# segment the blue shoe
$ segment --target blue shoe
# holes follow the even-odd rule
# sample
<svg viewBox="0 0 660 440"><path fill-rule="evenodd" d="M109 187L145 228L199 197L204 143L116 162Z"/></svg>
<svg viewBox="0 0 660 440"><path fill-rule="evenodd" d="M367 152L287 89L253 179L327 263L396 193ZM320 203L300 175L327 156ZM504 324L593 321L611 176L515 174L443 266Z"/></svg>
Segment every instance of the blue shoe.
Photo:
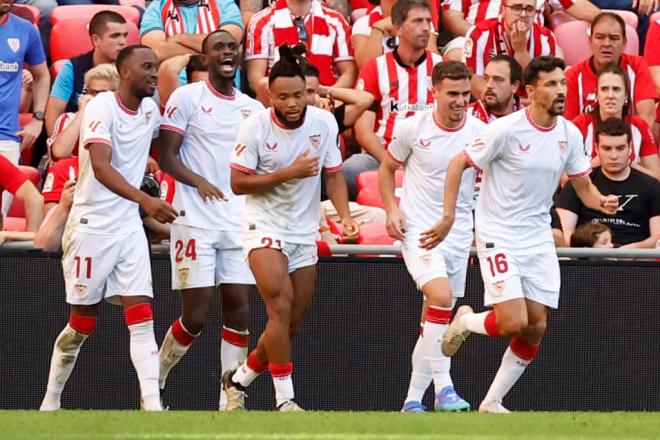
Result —
<svg viewBox="0 0 660 440"><path fill-rule="evenodd" d="M446 386L436 395L435 402L435 411L453 412L470 411L470 404L459 396L456 392L453 386Z"/></svg>
<svg viewBox="0 0 660 440"><path fill-rule="evenodd" d="M421 413L426 412L426 407L422 404L420 402L414 401L409 401L405 403L404 402L403 408L402 406L401 412L414 413Z"/></svg>

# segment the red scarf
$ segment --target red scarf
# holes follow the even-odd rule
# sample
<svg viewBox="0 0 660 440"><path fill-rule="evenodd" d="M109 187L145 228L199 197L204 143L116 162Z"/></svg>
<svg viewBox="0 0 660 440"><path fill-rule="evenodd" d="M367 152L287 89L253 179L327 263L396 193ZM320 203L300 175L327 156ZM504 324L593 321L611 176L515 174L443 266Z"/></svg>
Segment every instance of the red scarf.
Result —
<svg viewBox="0 0 660 440"><path fill-rule="evenodd" d="M186 30L184 21L179 4L171 0L166 0L161 12L162 21L164 26L165 33L167 37L182 33L205 34L212 32L217 29L220 21L220 13L215 0L200 0L197 6L198 7L197 24L195 30Z"/></svg>

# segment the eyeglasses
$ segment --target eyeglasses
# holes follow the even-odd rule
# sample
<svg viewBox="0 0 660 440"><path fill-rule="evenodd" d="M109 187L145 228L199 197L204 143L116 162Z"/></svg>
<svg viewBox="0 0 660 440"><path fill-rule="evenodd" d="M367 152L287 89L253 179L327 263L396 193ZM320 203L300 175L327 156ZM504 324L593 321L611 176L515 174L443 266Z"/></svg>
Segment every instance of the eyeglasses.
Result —
<svg viewBox="0 0 660 440"><path fill-rule="evenodd" d="M537 10L535 6L529 5L513 4L515 5L502 5L512 10L516 15L521 15L523 11L524 11L526 15L533 15L535 14Z"/></svg>
<svg viewBox="0 0 660 440"><path fill-rule="evenodd" d="M305 42L306 43L308 39L308 33L305 26L304 18L302 17L298 17L294 19L294 23L297 29L298 36L298 40L301 42Z"/></svg>

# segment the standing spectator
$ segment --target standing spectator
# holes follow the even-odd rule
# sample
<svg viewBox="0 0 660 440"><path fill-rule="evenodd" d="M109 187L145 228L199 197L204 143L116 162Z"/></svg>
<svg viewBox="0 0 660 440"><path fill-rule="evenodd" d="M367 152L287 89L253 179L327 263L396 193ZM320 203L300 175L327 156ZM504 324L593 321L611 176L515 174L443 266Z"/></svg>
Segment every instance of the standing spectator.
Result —
<svg viewBox="0 0 660 440"><path fill-rule="evenodd" d="M85 73L95 66L105 63L114 63L120 50L127 45L129 27L123 16L113 11L102 11L94 15L90 21L88 30L93 49L86 53L77 56L64 63L54 82L46 109L46 130L50 136L53 131L56 120L65 112L75 113L78 109L79 98L85 93Z"/></svg>
<svg viewBox="0 0 660 440"><path fill-rule="evenodd" d="M245 47L248 82L251 89L255 91L257 98L265 105L269 105L268 76L270 69L279 58L278 47L285 43L292 46L303 42L307 48L306 58L320 71L321 85L343 87L353 87L357 74L350 38L350 28L343 16L337 12L323 5L320 0L277 0L273 5L254 15L248 27Z"/></svg>
<svg viewBox="0 0 660 440"><path fill-rule="evenodd" d="M660 94L660 19L652 22L649 29L644 50L644 56L649 66L653 81L657 92ZM654 124L651 126L657 143L660 142L660 105L658 105Z"/></svg>
<svg viewBox="0 0 660 440"><path fill-rule="evenodd" d="M579 199L571 181L562 189L557 202L557 208L567 242L571 242L571 235L577 226L593 222L605 224L613 231L615 247L638 248L654 248L660 236L660 181L630 167L629 160L632 135L629 125L619 118L609 118L599 124L596 131L598 152L601 166L595 169L590 177L593 184L602 193L619 197L619 207L616 213L609 215L588 207Z"/></svg>
<svg viewBox="0 0 660 440"><path fill-rule="evenodd" d="M399 39L399 44L395 50L371 60L362 69L356 87L370 93L374 98L374 105L360 117L355 126L356 137L364 152L352 156L345 161L344 170L351 200L355 200L357 193L356 177L364 171L377 169L385 155L397 122L421 111L432 109L434 105L431 78L433 66L442 61L442 57L426 49L431 35L431 9L427 0L399 0L392 9L392 20L395 32Z"/></svg>
<svg viewBox="0 0 660 440"><path fill-rule="evenodd" d="M141 21L140 32L142 43L152 48L156 53L160 62L177 55L202 53L202 42L209 33L217 29L223 29L229 32L237 41L241 41L243 37L243 25L238 7L233 0L154 0L148 6Z"/></svg>
<svg viewBox="0 0 660 440"><path fill-rule="evenodd" d="M472 91L474 96L479 96L483 86L483 75L485 66L490 58L497 54L507 54L513 56L520 65L524 69L533 58L545 55L555 56L557 52L557 46L554 34L548 29L536 23L534 19L537 10L535 0L521 0L514 3L515 0L505 0L501 5L501 15L496 18L477 23L468 30L463 51L463 60L474 73L472 81Z"/></svg>
<svg viewBox="0 0 660 440"><path fill-rule="evenodd" d="M648 125L642 118L630 115L629 106L630 87L627 74L616 64L609 64L597 73L597 100L591 112L578 115L572 122L579 128L583 135L585 144L585 152L591 159L592 168L598 166L600 162L596 146L595 129L601 121L613 117L623 119L632 129L632 138L630 156L632 166L653 177L660 178L660 158L658 154L658 148Z"/></svg>
<svg viewBox="0 0 660 440"><path fill-rule="evenodd" d="M10 13L13 0L8 0L0 4L0 73L0 154L6 157L10 162L17 164L22 150L31 147L43 129L44 113L50 85L50 78L39 34L33 24ZM32 107L34 111L33 118L23 128L19 127L18 113L22 89L23 68L24 62L33 75L32 95ZM3 196L3 213L7 212L11 203L11 196L5 192Z"/></svg>
<svg viewBox="0 0 660 440"><path fill-rule="evenodd" d="M468 113L480 119L486 123L492 122L500 117L505 116L519 109L520 105L517 93L521 86L522 74L522 69L520 65L514 58L509 55L503 54L498 54L488 61L484 70L483 79L483 88L480 92L479 99L468 106Z"/></svg>
<svg viewBox="0 0 660 440"><path fill-rule="evenodd" d="M573 66L566 73L567 86L568 88L565 117L571 120L581 113L589 112L596 100L596 73L607 64L614 63L619 65L629 76L632 97L634 104L633 110L651 126L655 116L655 103L657 95L650 73L648 65L642 57L623 53L626 44L625 21L618 15L611 12L604 12L597 15L592 22L589 40L592 56Z"/></svg>
<svg viewBox="0 0 660 440"><path fill-rule="evenodd" d="M5 190L16 196L19 200L23 201L25 207L26 231L33 233L37 230L42 219L43 198L34 185L20 170L17 166L13 164L0 154L0 191ZM5 239L12 238L5 235L0 237L0 246ZM20 236L20 239L31 239L31 236ZM0 232L2 229L2 216L0 216Z"/></svg>

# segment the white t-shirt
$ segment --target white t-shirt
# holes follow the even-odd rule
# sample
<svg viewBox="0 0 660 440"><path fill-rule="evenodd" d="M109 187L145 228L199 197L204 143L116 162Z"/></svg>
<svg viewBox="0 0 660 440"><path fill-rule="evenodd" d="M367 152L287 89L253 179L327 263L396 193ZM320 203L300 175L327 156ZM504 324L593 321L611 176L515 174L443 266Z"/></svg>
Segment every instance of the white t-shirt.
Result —
<svg viewBox="0 0 660 440"><path fill-rule="evenodd" d="M109 145L112 150L111 164L127 182L136 188L140 188L145 172L152 138L157 137L160 124L160 115L157 104L152 99L144 98L136 112L124 107L117 93L109 91L98 94L86 106L81 128L79 158L79 174L68 224L79 230L106 234L119 232L126 233L141 229L142 225L137 204L114 193L95 178L87 146L92 143L103 143Z"/></svg>
<svg viewBox="0 0 660 440"><path fill-rule="evenodd" d="M170 97L163 118L161 128L179 133L184 136L178 156L186 167L203 177L222 191L228 200L204 203L196 188L177 181L173 207L180 213L175 223L201 228L231 231L240 231L245 198L234 194L230 186L230 171L229 164L237 130L241 123L251 115L264 109L262 104L236 90L232 96L225 96L219 93L207 82L198 82L178 88Z"/></svg>
<svg viewBox="0 0 660 440"><path fill-rule="evenodd" d="M437 121L434 110L428 110L400 122L395 131L395 138L391 143L387 152L394 161L404 166L404 175L403 192L400 203L401 211L405 216L409 234L421 234L442 218L444 207L444 191L447 169L451 160L478 137L486 129L486 124L474 117L467 115L461 125L452 129L444 127ZM462 177L457 203L455 221L451 231L440 246L455 254L463 254L468 251L472 242L472 235L473 224L471 208L475 177L474 170L466 170Z"/></svg>
<svg viewBox="0 0 660 440"><path fill-rule="evenodd" d="M231 167L241 171L253 174L262 174L273 173L289 166L308 148L310 155L319 157L321 165L326 172L336 172L342 169L342 159L337 141L338 129L336 121L331 113L308 105L303 126L293 130L287 129L277 120L272 109L265 110L250 117L241 126L231 160ZM243 229L249 231L268 231L282 234L290 243L314 244L319 227L321 177L320 173L316 176L288 181L277 186L266 192L247 195Z"/></svg>
<svg viewBox="0 0 660 440"><path fill-rule="evenodd" d="M569 177L575 178L586 175L591 171L589 160L585 157L581 133L572 123L560 116L553 127L543 128L533 122L527 108L498 119L488 126L484 134L465 149L464 153L472 166L479 171L483 170L480 194L476 209L476 233L477 249L482 252L488 248L500 248L519 254L550 252L555 250L550 225L550 211L553 195L558 186L561 174L566 171Z"/></svg>

